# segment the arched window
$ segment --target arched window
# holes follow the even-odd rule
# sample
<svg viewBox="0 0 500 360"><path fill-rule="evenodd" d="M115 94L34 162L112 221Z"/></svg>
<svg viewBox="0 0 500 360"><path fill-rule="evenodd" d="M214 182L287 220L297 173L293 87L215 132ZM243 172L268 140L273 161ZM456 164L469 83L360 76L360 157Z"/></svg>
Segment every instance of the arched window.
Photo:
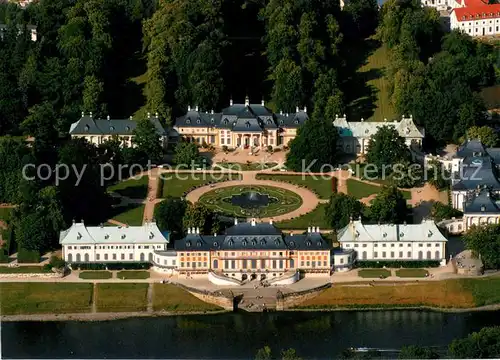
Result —
<svg viewBox="0 0 500 360"><path fill-rule="evenodd" d="M419 251L418 256L419 261L420 260L423 259L423 252L421 251Z"/></svg>
<svg viewBox="0 0 500 360"><path fill-rule="evenodd" d="M289 265L291 269L295 268L294 259L290 259Z"/></svg>
<svg viewBox="0 0 500 360"><path fill-rule="evenodd" d="M186 124L190 124L191 123L190 119L187 119L186 122Z"/></svg>
<svg viewBox="0 0 500 360"><path fill-rule="evenodd" d="M89 255L87 252L84 256L84 260L85 262L89 262L90 260L89 259Z"/></svg>
<svg viewBox="0 0 500 360"><path fill-rule="evenodd" d="M367 259L367 253L368 252L364 251L362 253L362 259Z"/></svg>
<svg viewBox="0 0 500 360"><path fill-rule="evenodd" d="M427 259L431 259L431 251L427 251Z"/></svg>
<svg viewBox="0 0 500 360"><path fill-rule="evenodd" d="M442 257L440 257L440 252L439 251L435 251L435 259L438 260Z"/></svg>
<svg viewBox="0 0 500 360"><path fill-rule="evenodd" d="M67 259L69 260L67 260L70 264L72 261L72 259L73 257L71 253L70 254L69 253Z"/></svg>
<svg viewBox="0 0 500 360"><path fill-rule="evenodd" d="M213 268L216 269L218 268L218 261L216 258L213 262Z"/></svg>
<svg viewBox="0 0 500 360"><path fill-rule="evenodd" d="M144 253L141 253L140 256L140 261L143 262L145 261L145 257Z"/></svg>
<svg viewBox="0 0 500 360"><path fill-rule="evenodd" d="M78 252L76 255L76 262L81 262L81 256Z"/></svg>
<svg viewBox="0 0 500 360"><path fill-rule="evenodd" d="M148 259L151 263L153 260L153 253L149 253L148 258Z"/></svg>

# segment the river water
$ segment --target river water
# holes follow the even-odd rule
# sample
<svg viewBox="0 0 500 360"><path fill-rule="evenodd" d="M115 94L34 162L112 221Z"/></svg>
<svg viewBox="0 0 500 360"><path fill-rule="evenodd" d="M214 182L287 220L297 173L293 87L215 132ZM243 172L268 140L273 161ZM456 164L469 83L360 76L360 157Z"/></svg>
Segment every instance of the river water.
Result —
<svg viewBox="0 0 500 360"><path fill-rule="evenodd" d="M269 345L276 354L282 349L294 348L301 357L321 359L337 357L344 348L351 347L366 347L384 349L398 349L405 345L435 346L443 348L455 338L462 337L485 326L500 325L500 312L446 313L404 310L398 311L300 312L258 313L236 313L148 318L139 318L99 322L8 322L1 324L2 352L3 358L196 358L217 358L230 359L253 358L258 348Z"/></svg>

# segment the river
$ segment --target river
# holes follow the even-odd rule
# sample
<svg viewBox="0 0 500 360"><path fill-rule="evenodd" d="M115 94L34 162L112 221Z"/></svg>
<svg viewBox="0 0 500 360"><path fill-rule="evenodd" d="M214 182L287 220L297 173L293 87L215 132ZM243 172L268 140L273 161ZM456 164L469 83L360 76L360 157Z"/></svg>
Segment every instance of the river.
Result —
<svg viewBox="0 0 500 360"><path fill-rule="evenodd" d="M455 338L462 337L485 326L500 325L500 314L496 312L447 313L403 310L398 311L300 312L260 313L237 313L149 318L139 318L99 322L6 322L1 325L2 351L3 358L202 358L240 359L253 358L258 348L268 345L277 353L282 349L294 348L301 357L321 359L337 357L342 350L348 347L366 347L386 349L397 349L410 344L444 347Z"/></svg>

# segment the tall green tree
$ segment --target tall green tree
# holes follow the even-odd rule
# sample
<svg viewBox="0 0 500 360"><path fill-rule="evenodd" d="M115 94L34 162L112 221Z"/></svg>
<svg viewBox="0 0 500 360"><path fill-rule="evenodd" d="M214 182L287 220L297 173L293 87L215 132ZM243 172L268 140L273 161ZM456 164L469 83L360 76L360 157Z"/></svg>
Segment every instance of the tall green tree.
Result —
<svg viewBox="0 0 500 360"><path fill-rule="evenodd" d="M332 124L331 121L312 117L305 122L303 126L298 129L296 137L290 143L290 150L286 157L286 166L293 171L331 171L333 166L337 163L338 155L337 147L338 133L336 129Z"/></svg>
<svg viewBox="0 0 500 360"><path fill-rule="evenodd" d="M175 150L174 159L173 159L176 164L181 165L191 165L195 163L198 163L200 159L200 155L198 147L195 143L185 142L181 142L177 144Z"/></svg>
<svg viewBox="0 0 500 360"><path fill-rule="evenodd" d="M356 199L348 195L341 193L334 193L330 198L328 205L325 210L325 215L327 220L331 225L333 229L337 230L341 229L347 225L351 219L355 219L359 218L362 214L364 209L363 204Z"/></svg>
<svg viewBox="0 0 500 360"><path fill-rule="evenodd" d="M499 269L500 267L500 225L496 224L487 224L489 225L476 226L472 226L467 232L464 237L464 242L467 248L471 250L476 256L480 256L483 263L486 268Z"/></svg>
<svg viewBox="0 0 500 360"><path fill-rule="evenodd" d="M386 171L392 172L391 166L410 160L410 153L407 145L406 145L404 140L393 126L381 126L374 135L371 136L366 155L366 159L367 163L375 165L380 175L383 171L385 166Z"/></svg>
<svg viewBox="0 0 500 360"><path fill-rule="evenodd" d="M134 130L134 134L133 141L137 146L137 150L142 153L145 158L154 162L160 161L163 157L163 150L162 145L160 141L160 136L157 131L159 131L152 122L148 119L143 119L138 121L136 128Z"/></svg>
<svg viewBox="0 0 500 360"><path fill-rule="evenodd" d="M467 139L463 138L461 140L462 143L468 139L477 139L481 141L481 142L488 147L495 147L499 141L497 132L492 128L488 126L473 126L467 130L466 135Z"/></svg>
<svg viewBox="0 0 500 360"><path fill-rule="evenodd" d="M186 201L178 198L168 197L160 203L155 207L154 216L158 225L161 230L167 230L171 232L173 238L179 237L183 232L183 220L187 207Z"/></svg>
<svg viewBox="0 0 500 360"><path fill-rule="evenodd" d="M452 357L459 359L463 358L472 359L497 358L500 357L500 327L486 327L477 332L472 333L463 339L456 339L449 345L449 351Z"/></svg>
<svg viewBox="0 0 500 360"><path fill-rule="evenodd" d="M398 190L395 186L390 186L388 187L383 187L376 197L371 203L371 205L368 209L368 213L371 220L375 222L399 224L404 223L409 212L406 201L403 196L402 192Z"/></svg>

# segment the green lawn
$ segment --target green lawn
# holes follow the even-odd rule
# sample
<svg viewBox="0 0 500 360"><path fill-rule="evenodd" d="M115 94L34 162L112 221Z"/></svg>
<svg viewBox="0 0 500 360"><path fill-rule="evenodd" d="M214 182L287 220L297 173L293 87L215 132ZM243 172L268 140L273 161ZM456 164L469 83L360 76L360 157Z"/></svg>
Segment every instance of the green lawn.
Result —
<svg viewBox="0 0 500 360"><path fill-rule="evenodd" d="M384 278L388 277L392 274L389 270L383 269L362 269L358 271L358 276L364 278L380 278L381 276Z"/></svg>
<svg viewBox="0 0 500 360"><path fill-rule="evenodd" d="M177 286L169 284L154 284L153 299L153 309L156 311L209 311L223 310L219 307L202 301L183 289Z"/></svg>
<svg viewBox="0 0 500 360"><path fill-rule="evenodd" d="M141 271L125 270L117 273L117 278L122 279L147 279L151 276L150 275L149 271Z"/></svg>
<svg viewBox="0 0 500 360"><path fill-rule="evenodd" d="M218 163L214 166L218 166L222 168L238 171L251 171L262 170L272 168L278 165L278 164L274 162L266 163L262 164L261 162L241 163L236 163L226 162L224 163L220 162L222 163Z"/></svg>
<svg viewBox="0 0 500 360"><path fill-rule="evenodd" d="M130 226L138 226L142 225L145 205L128 205L130 206L119 207L112 209L117 213L111 218L113 219L126 224Z"/></svg>
<svg viewBox="0 0 500 360"><path fill-rule="evenodd" d="M1 313L5 315L22 314L53 313L68 313L89 312L92 298L92 284L84 283L52 283L46 282L42 283L26 282L21 283L0 283L0 305Z"/></svg>
<svg viewBox="0 0 500 360"><path fill-rule="evenodd" d="M409 268L405 269L400 269L396 271L396 276L404 278L413 278L417 277L420 278L424 278L428 276L428 271L424 269L420 269L416 268L417 269L412 268Z"/></svg>
<svg viewBox="0 0 500 360"><path fill-rule="evenodd" d="M358 199L364 198L369 196L380 192L383 186L379 186L362 182L354 179L347 179L347 186L348 194ZM411 191L401 190L404 199L408 200L411 199Z"/></svg>
<svg viewBox="0 0 500 360"><path fill-rule="evenodd" d="M13 267L1 266L0 269L0 273L48 273L52 273L52 271L44 268L40 266L25 266Z"/></svg>
<svg viewBox="0 0 500 360"><path fill-rule="evenodd" d="M130 284L126 283L119 284L115 283L107 284L102 283L100 284L96 284L97 288L97 299L96 303L98 312L126 312L145 311L147 308L147 292L148 284L140 284L134 283Z"/></svg>
<svg viewBox="0 0 500 360"><path fill-rule="evenodd" d="M215 182L221 182L231 180L240 180L240 174L214 173L168 173L162 175L163 181L163 190L162 195L164 198L169 196L174 197L181 197L192 188L209 184Z"/></svg>
<svg viewBox="0 0 500 360"><path fill-rule="evenodd" d="M480 306L494 304L500 304L500 277L489 277L491 278L477 279L461 279L459 280L464 288L472 292L473 297L476 304L476 306Z"/></svg>
<svg viewBox="0 0 500 360"><path fill-rule="evenodd" d="M146 98L145 90L145 86L147 82L147 74L146 72L136 77L130 79L131 82L140 88L143 100L142 102L142 106L133 114L133 118L136 119L144 119L147 117L148 107L145 100Z"/></svg>
<svg viewBox="0 0 500 360"><path fill-rule="evenodd" d="M276 174L257 174L256 178L264 180L281 181L308 188L309 189L314 192L322 199L329 199L333 192L332 178L326 178L319 176L286 175ZM333 180L335 183L337 182Z"/></svg>
<svg viewBox="0 0 500 360"><path fill-rule="evenodd" d="M147 195L148 191L148 186L149 176L142 176L137 179L130 179L122 181L116 184L109 187L108 191L114 192L127 197L137 199L145 199Z"/></svg>
<svg viewBox="0 0 500 360"><path fill-rule="evenodd" d="M108 271L84 271L79 273L79 278L84 279L108 279L112 278L112 273Z"/></svg>
<svg viewBox="0 0 500 360"><path fill-rule="evenodd" d="M285 229L301 229L306 230L310 226L317 226L321 229L326 229L331 228L331 226L326 219L325 214L325 209L327 206L327 204L319 204L314 210L307 214L300 216L296 218L274 223L278 228Z"/></svg>
<svg viewBox="0 0 500 360"><path fill-rule="evenodd" d="M0 208L0 220L4 220L3 221L8 223L10 220L13 209L11 208Z"/></svg>

